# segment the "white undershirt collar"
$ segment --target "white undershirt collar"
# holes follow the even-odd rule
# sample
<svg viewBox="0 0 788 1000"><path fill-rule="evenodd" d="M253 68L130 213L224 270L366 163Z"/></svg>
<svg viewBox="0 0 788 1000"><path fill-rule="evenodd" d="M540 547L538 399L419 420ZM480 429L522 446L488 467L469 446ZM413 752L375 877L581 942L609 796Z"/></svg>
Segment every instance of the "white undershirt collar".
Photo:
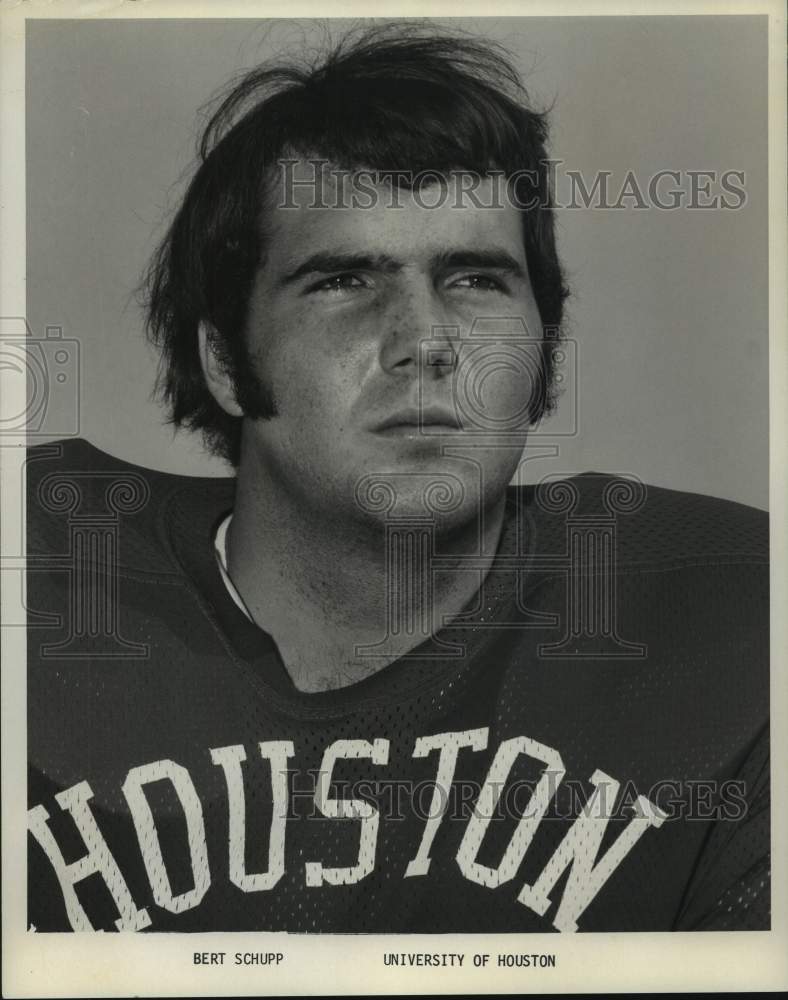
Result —
<svg viewBox="0 0 788 1000"><path fill-rule="evenodd" d="M215 552L221 575L228 592L234 602L249 620L254 621L229 575L227 559L227 533L232 517L232 511L222 520L217 530L214 541Z"/></svg>

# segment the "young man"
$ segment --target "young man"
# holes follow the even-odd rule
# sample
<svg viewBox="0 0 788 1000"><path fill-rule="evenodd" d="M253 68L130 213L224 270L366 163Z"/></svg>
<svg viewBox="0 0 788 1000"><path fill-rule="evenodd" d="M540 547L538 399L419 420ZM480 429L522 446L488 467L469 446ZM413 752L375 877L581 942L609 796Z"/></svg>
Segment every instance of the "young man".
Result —
<svg viewBox="0 0 788 1000"><path fill-rule="evenodd" d="M552 405L565 288L554 244L543 117L529 109L513 68L493 46L389 25L350 39L312 68L264 67L236 84L204 132L199 167L147 277L150 332L163 354L163 390L175 423L202 430L208 446L236 466L235 480L192 480L133 467L82 442L34 449L29 465L29 597L30 921L38 929L377 931L587 931L768 928L768 594L766 517L739 505L594 474L532 488L510 488L531 428Z"/></svg>

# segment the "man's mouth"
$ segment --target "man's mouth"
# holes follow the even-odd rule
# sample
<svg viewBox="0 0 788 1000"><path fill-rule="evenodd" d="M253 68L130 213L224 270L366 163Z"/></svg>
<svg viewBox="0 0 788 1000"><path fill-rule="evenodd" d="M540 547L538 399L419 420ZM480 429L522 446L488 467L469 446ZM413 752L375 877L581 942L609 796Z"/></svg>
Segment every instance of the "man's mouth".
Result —
<svg viewBox="0 0 788 1000"><path fill-rule="evenodd" d="M406 408L386 417L371 427L374 433L386 435L412 435L420 432L429 434L442 433L457 433L461 428L456 416L452 410L441 407L430 406L421 408Z"/></svg>

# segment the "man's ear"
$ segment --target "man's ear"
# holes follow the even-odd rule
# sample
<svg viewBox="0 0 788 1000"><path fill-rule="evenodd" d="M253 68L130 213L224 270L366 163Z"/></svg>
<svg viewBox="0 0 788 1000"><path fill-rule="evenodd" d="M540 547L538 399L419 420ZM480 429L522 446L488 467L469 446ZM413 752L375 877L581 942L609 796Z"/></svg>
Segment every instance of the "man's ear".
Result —
<svg viewBox="0 0 788 1000"><path fill-rule="evenodd" d="M204 376L209 390L216 401L227 414L238 417L243 417L243 412L236 400L235 391L232 378L221 358L217 346L218 333L210 324L200 322L198 332L200 361Z"/></svg>

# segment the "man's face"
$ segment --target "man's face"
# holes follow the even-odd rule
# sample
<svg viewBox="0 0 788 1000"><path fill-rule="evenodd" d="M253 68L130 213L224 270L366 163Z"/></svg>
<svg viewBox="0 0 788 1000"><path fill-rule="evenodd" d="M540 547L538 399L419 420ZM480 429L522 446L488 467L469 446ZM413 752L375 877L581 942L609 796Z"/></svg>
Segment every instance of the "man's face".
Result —
<svg viewBox="0 0 788 1000"><path fill-rule="evenodd" d="M246 329L248 353L256 375L275 399L277 415L267 420L244 420L242 464L255 462L286 491L330 514L367 516L376 505L369 475L381 480L396 497L396 513L425 513L434 500L447 507L444 486L453 494L443 523L461 523L501 496L516 469L526 437L529 405L534 385L528 374L537 358L541 324L527 272L519 213L512 206L490 209L490 180L477 191L477 204L459 194L451 177L446 188L422 189L420 202L407 190L376 189L379 196L373 207L314 208L310 191L300 187L286 195L298 208L269 207L266 212L267 254L253 287ZM281 179L268 204L284 203ZM504 338L489 335L502 327Z"/></svg>

